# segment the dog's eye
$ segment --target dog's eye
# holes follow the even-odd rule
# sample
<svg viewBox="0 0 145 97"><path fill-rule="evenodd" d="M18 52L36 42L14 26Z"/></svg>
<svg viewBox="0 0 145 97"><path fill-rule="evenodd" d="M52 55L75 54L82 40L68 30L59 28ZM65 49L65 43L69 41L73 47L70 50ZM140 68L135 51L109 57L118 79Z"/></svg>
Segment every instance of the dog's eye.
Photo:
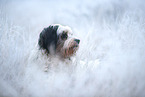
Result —
<svg viewBox="0 0 145 97"><path fill-rule="evenodd" d="M63 40L67 39L68 36L67 33L63 32L61 36L62 41Z"/></svg>

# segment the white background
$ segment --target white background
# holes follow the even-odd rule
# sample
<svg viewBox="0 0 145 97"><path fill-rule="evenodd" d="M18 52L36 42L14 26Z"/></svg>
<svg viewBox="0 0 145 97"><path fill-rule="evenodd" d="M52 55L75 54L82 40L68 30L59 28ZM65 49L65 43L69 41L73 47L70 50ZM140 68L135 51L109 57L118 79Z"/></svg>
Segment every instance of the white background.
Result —
<svg viewBox="0 0 145 97"><path fill-rule="evenodd" d="M15 97L145 97L145 12L145 0L70 0L22 0L24 1L16 0L4 0L0 2L0 96ZM81 40L80 47L72 63L65 64L59 60L54 59L58 66L55 65L51 68L49 68L48 72L44 72L45 63L47 59L37 61L29 60L29 57L38 41L39 34L43 28L55 23L69 26L72 28L74 35L78 37Z"/></svg>

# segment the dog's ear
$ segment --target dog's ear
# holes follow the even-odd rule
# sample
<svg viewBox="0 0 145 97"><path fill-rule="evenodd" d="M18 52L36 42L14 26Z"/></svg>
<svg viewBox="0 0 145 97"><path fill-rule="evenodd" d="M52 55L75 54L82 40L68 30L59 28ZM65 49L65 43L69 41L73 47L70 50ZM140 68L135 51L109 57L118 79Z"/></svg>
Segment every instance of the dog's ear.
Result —
<svg viewBox="0 0 145 97"><path fill-rule="evenodd" d="M39 36L39 39L38 44L40 48L40 49L44 49L49 53L50 52L49 49L51 45L55 45L53 46L55 51L56 47L56 45L58 40L57 37L58 37L57 32L58 26L51 26L51 25L48 27L43 29Z"/></svg>

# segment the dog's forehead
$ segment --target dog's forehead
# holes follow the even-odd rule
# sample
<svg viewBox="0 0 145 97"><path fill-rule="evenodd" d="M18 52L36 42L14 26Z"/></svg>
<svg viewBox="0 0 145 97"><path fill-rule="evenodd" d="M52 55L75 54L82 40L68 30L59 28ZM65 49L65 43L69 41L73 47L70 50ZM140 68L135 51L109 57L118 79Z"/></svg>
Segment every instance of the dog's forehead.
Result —
<svg viewBox="0 0 145 97"><path fill-rule="evenodd" d="M65 26L59 25L57 32L59 34L63 33L64 32L68 32L66 33L72 35L73 34L71 28L67 26Z"/></svg>

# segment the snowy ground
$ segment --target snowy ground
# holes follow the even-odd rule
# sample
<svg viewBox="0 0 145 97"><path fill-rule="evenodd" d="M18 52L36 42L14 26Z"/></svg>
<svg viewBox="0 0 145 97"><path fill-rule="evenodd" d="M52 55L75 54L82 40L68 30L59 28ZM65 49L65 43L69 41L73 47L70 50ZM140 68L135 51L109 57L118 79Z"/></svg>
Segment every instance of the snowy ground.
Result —
<svg viewBox="0 0 145 97"><path fill-rule="evenodd" d="M145 6L145 0L70 0L22 0L24 1L16 0L15 1L9 0L0 1L0 97L62 97L145 97L145 12L144 14ZM43 28L48 26L50 24L56 24L54 23L70 26L76 36L80 38L81 41L80 48L72 63L63 63L56 59L53 59L56 61L55 65L46 72L43 70L46 63L44 62L50 62L47 59L34 62L31 60L29 60L29 55L32 54L38 39L39 34Z"/></svg>

